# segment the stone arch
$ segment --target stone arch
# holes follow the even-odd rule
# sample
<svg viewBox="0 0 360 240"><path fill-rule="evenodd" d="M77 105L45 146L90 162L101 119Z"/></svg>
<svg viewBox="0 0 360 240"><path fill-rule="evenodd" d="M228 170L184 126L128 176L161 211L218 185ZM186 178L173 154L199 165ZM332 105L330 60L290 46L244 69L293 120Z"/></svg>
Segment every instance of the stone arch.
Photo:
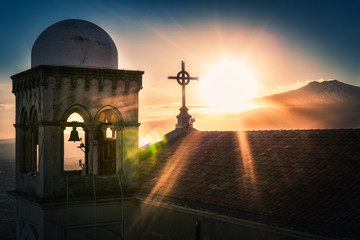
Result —
<svg viewBox="0 0 360 240"><path fill-rule="evenodd" d="M84 122L88 122L92 120L92 118L91 114L86 107L83 106L79 104L75 104L71 106L64 112L64 113L61 120L64 122L66 122L68 118L71 114L75 112L79 114L84 120Z"/></svg>
<svg viewBox="0 0 360 240"><path fill-rule="evenodd" d="M39 156L40 158L39 151L39 125L38 127L39 119L38 112L36 107L32 106L30 110L29 121L29 126L27 130L27 140L26 145L27 143L29 149L27 154L28 156L26 160L29 163L26 163L27 169L26 171L32 173L33 175L37 175L38 174L39 166Z"/></svg>
<svg viewBox="0 0 360 240"><path fill-rule="evenodd" d="M131 93L133 93L137 92L138 88L138 83L135 81L131 81L129 84L129 92Z"/></svg>
<svg viewBox="0 0 360 240"><path fill-rule="evenodd" d="M29 117L25 108L26 107L23 107L20 115L20 124L25 124L29 123Z"/></svg>
<svg viewBox="0 0 360 240"><path fill-rule="evenodd" d="M22 223L25 224L25 225L21 231L20 235L20 239L23 240L34 240L38 239L38 235L36 229L27 223Z"/></svg>
<svg viewBox="0 0 360 240"><path fill-rule="evenodd" d="M34 145L36 148L37 140L37 127L34 127L32 121L32 116L28 114L28 112L25 107L23 107L20 114L20 125L17 131L19 131L20 135L19 148L21 149L21 153L19 157L20 161L21 171L28 174L34 175L38 174L37 173L36 157L34 157L34 152L36 156L36 152L34 150ZM35 108L31 108L30 114L35 115Z"/></svg>
<svg viewBox="0 0 360 240"><path fill-rule="evenodd" d="M30 114L29 119L31 124L37 124L39 121L39 117L38 112L35 106L32 106L31 111L30 109Z"/></svg>
<svg viewBox="0 0 360 240"><path fill-rule="evenodd" d="M112 116L114 116L115 118L113 123L120 122L124 121L123 117L120 111L116 108L110 105L106 105L99 109L97 113L95 114L95 118L93 118L97 121L101 121L101 123L103 119L101 118L106 117L112 119ZM106 114L106 111L114 115L110 116ZM105 114L105 116L102 115L104 112Z"/></svg>
<svg viewBox="0 0 360 240"><path fill-rule="evenodd" d="M125 81L120 79L121 80L117 80L116 83L116 85L115 94L120 96L124 93L125 89Z"/></svg>
<svg viewBox="0 0 360 240"><path fill-rule="evenodd" d="M120 162L121 148L120 143L121 141L117 134L123 130L117 128L123 120L122 115L118 109L110 105L106 105L99 109L95 116L94 120L99 124L96 129L96 134L97 146L96 146L98 154L96 159L97 163L97 171L99 175L116 174L116 169L120 167Z"/></svg>
<svg viewBox="0 0 360 240"><path fill-rule="evenodd" d="M74 104L67 108L64 113L61 120L63 125L62 140L62 153L63 151L62 160L62 170L65 175L86 175L88 172L88 158L87 154L89 137L88 133L89 129L86 127L86 123L92 122L92 116L88 109L84 106L79 104ZM75 145L68 145L69 140L68 139L70 136L69 132L65 132L70 130L69 128L75 130L80 138L81 143L76 143L74 142ZM68 121L69 116L73 114L73 113L77 113L82 117L83 121L75 122ZM70 156L67 151L72 148L79 148L82 145L82 148L78 149L81 153L80 154L76 153L75 154L70 151ZM80 163L76 164L79 158L81 159ZM65 134L69 134L66 139ZM81 137L81 131L83 135ZM75 160L74 158L79 157ZM80 144L80 146L76 145Z"/></svg>

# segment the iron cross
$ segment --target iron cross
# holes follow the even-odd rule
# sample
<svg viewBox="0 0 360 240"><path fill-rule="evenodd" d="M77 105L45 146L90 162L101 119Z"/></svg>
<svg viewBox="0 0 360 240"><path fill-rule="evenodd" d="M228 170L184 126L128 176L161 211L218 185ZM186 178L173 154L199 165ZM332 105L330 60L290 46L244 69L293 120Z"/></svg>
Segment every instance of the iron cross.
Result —
<svg viewBox="0 0 360 240"><path fill-rule="evenodd" d="M181 62L182 66L182 70L176 75L178 76L169 76L168 79L176 79L178 83L182 86L182 107L184 107L186 106L185 97L185 87L188 83L189 85L190 80L198 80L198 77L190 77L190 74L186 71L185 70L185 65L184 61Z"/></svg>

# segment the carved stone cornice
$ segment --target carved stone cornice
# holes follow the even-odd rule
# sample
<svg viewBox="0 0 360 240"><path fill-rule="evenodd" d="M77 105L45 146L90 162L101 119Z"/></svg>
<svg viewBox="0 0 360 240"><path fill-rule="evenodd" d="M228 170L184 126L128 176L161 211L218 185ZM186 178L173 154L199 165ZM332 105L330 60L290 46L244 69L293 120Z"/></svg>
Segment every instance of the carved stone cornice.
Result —
<svg viewBox="0 0 360 240"><path fill-rule="evenodd" d="M14 124L12 125L16 128L26 127L27 128L31 127L46 126L59 126L66 127L70 126L81 127L85 126L91 128L95 128L100 125L112 125L117 128L130 127L138 127L142 124L138 122L124 122L120 121L116 123L109 123L105 124L100 122L95 121L93 122L73 122L53 121L42 121L42 122L31 124L25 123L27 124Z"/></svg>
<svg viewBox="0 0 360 240"><path fill-rule="evenodd" d="M42 86L47 88L48 84L47 79L53 76L56 80L56 89L61 89L62 85L62 78L70 78L71 89L76 89L76 80L80 78L85 80L84 86L87 91L90 87L90 79L98 79L98 88L100 92L104 86L103 82L106 78L111 81L111 86L114 91L117 87L117 81L125 81L125 93L129 91L129 86L132 81L137 82L137 87L136 91L140 91L142 88L142 79L143 71L122 70L95 68L86 68L62 66L53 66L41 65L43 66L38 66L14 75L10 77L13 81L13 93L20 91Z"/></svg>

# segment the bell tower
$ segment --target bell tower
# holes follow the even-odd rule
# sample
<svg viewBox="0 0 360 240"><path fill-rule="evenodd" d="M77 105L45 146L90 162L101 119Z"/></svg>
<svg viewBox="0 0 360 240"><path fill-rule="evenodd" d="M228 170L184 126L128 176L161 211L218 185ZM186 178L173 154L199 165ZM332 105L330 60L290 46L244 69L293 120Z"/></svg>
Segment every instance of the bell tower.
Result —
<svg viewBox="0 0 360 240"><path fill-rule="evenodd" d="M131 194L137 186L138 148L138 94L142 87L142 71L118 70L118 59L117 48L110 36L99 26L84 20L71 19L55 23L42 32L33 45L31 57L31 69L12 76L13 84L13 92L16 98L16 187L14 194L17 199L17 239L96 239L97 235L112 239L123 239L126 234L126 223L133 216L123 213L137 204ZM72 162L63 155L68 150L68 139L76 143L75 149L82 154L81 158ZM136 210L130 210L131 214L136 214ZM72 130L70 139L68 134Z"/></svg>

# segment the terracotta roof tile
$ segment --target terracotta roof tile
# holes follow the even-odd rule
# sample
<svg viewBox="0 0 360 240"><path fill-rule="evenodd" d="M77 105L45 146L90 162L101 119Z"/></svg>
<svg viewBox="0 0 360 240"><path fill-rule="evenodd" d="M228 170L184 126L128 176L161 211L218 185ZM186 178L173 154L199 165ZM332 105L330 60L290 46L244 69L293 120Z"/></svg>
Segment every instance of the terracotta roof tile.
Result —
<svg viewBox="0 0 360 240"><path fill-rule="evenodd" d="M229 212L235 215L243 216L249 214L254 218L263 216L272 221L295 227L337 235L352 236L359 236L360 228L360 129L350 129L348 130L313 130L273 131L223 132L212 132L192 131L164 144L152 145L141 153L140 172L140 188L139 193L147 194L149 198L181 200L196 204L200 204L214 211ZM150 148L156 148L157 152L151 153Z"/></svg>

